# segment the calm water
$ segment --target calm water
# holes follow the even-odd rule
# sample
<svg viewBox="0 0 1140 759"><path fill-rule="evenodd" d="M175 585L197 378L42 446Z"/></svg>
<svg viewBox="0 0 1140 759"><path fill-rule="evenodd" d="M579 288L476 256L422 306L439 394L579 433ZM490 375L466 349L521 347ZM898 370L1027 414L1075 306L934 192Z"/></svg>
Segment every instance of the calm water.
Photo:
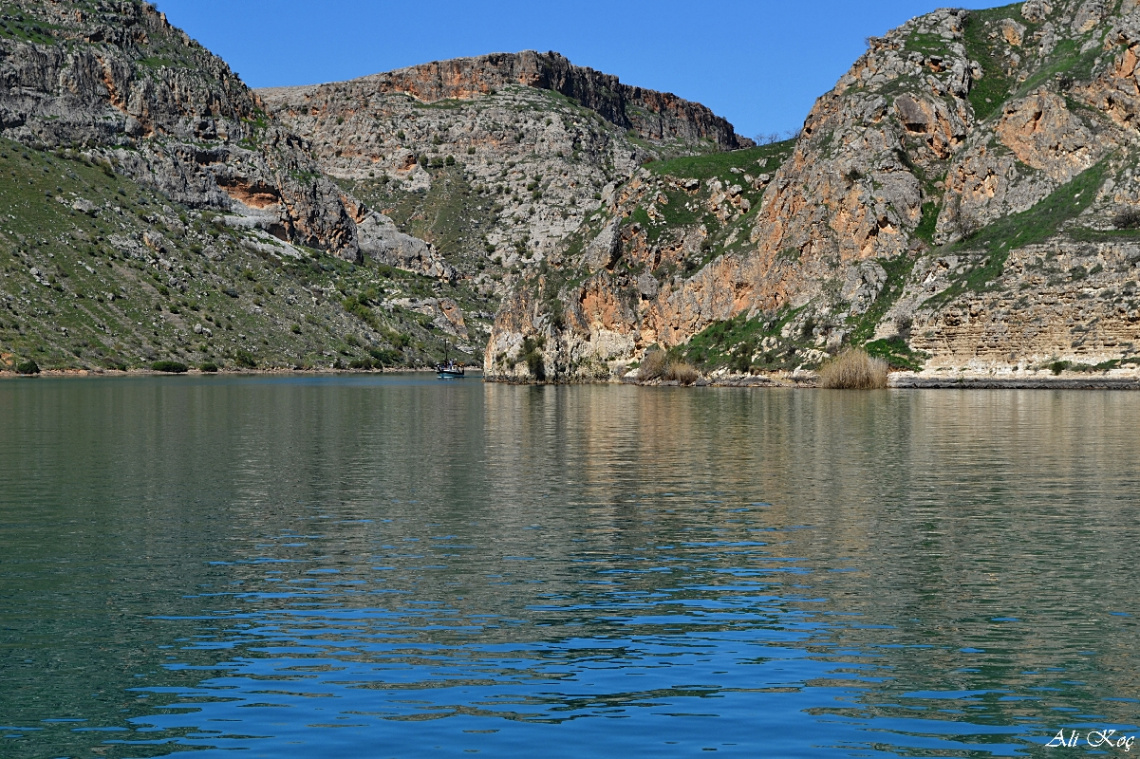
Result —
<svg viewBox="0 0 1140 759"><path fill-rule="evenodd" d="M0 391L0 757L152 757L196 748L201 756L292 757L585 756L1072 756L1092 753L1083 737L1092 729L1140 735L1139 610L1140 394L1084 392L839 392L508 387L420 378L218 378L5 381ZM1083 736L1078 748L1048 749L1045 744L1064 727Z"/></svg>

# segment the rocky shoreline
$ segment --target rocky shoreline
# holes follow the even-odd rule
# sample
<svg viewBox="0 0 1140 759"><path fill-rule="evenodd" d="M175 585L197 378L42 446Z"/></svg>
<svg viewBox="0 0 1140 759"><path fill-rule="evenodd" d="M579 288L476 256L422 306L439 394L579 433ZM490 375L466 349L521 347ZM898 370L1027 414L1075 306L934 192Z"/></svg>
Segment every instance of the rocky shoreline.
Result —
<svg viewBox="0 0 1140 759"><path fill-rule="evenodd" d="M1065 372L1055 376L1052 372L1031 370L1022 372L940 371L892 373L889 378L889 390L904 390L969 389L974 390L1140 390L1140 370L1116 370L1095 373ZM205 372L195 368L181 375L146 369L122 370L44 370L36 375L21 375L13 371L0 371L0 380L10 379L59 378L190 376L330 376L395 374L406 373L433 374L436 370L427 368L397 368L372 370L300 369L276 368L272 369L220 369L216 372ZM623 378L595 383L651 387L732 388L763 389L820 389L817 374L805 371L752 375L725 374L703 377L688 385L673 381L657 380L642 382L634 378ZM466 367L472 378L485 379L478 367ZM484 381L505 384L533 384L493 379ZM590 384L580 382L566 384Z"/></svg>
<svg viewBox="0 0 1140 759"><path fill-rule="evenodd" d="M1128 369L1099 372L1064 372L1055 375L1051 371L993 372L965 371L950 371L900 372L891 375L889 379L890 388L907 389L998 389L1021 390L1027 389L1116 390L1140 390L1140 371Z"/></svg>
<svg viewBox="0 0 1140 759"><path fill-rule="evenodd" d="M1140 370L1120 369L1103 372L1064 372L1055 375L1050 371L957 371L939 370L920 372L895 372L889 375L888 386L891 390L926 389L1087 390L1140 390ZM665 387L779 389L821 389L818 375L809 371L795 371L752 375L728 373L702 377L690 384L661 380L639 381L634 377L600 380L593 384L614 384L647 387ZM535 384L526 382L500 378L490 378L485 381L507 384ZM592 384L587 382L575 381L560 384Z"/></svg>

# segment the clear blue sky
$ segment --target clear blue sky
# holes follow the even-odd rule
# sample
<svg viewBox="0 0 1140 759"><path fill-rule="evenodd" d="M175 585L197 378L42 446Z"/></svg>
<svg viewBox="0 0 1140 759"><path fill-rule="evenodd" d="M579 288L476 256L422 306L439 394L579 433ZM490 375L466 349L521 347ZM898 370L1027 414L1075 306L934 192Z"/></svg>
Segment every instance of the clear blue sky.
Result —
<svg viewBox="0 0 1140 759"><path fill-rule="evenodd" d="M952 3L929 0L725 0L710 2L666 0L414 0L156 0L171 22L226 60L251 87L309 84L343 80L434 60L529 49L560 52L575 63L617 75L625 83L669 92L703 103L730 120L746 136L798 129L816 98L826 92L864 50L867 36L879 35L915 16ZM956 0L956 7L983 8L999 3Z"/></svg>

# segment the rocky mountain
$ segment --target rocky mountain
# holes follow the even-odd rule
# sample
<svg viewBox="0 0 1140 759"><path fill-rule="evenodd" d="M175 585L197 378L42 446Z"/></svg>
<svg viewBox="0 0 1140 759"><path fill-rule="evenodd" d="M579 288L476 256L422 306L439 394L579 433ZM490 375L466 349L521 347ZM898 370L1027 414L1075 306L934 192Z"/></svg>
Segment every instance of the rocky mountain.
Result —
<svg viewBox="0 0 1140 759"><path fill-rule="evenodd" d="M392 223L322 174L304 141L267 116L259 99L227 67L145 3L132 0L9 0L0 5L0 163L5 214L0 221L0 369L30 358L47 367L83 369L147 365L157 359L228 366L314 366L424 363L454 342L476 356L483 339L468 332L463 307L474 317L492 305L455 281L455 271L424 242L400 232Z"/></svg>
<svg viewBox="0 0 1140 759"><path fill-rule="evenodd" d="M515 288L500 312L485 356L487 375L504 379L561 381L609 377L625 373L655 344L710 371L753 372L814 366L846 345L862 345L896 364L934 374L960 371L1017 372L1041 368L1103 371L1140 362L1136 266L1140 258L1140 180L1135 170L1138 149L1140 20L1134 0L1033 0L988 11L946 10L920 17L876 40L834 88L817 102L795 144L648 165L616 189L571 238Z"/></svg>
<svg viewBox="0 0 1140 759"><path fill-rule="evenodd" d="M158 359L228 366L409 365L431 361L450 343L483 360L488 377L518 381L576 381L630 376L654 345L710 374L807 370L851 344L932 378L974 373L1109 372L1139 366L1140 156L1140 17L1135 0L1036 0L986 11L938 10L877 38L833 90L819 99L795 141L755 147L703 106L629 86L551 53L501 54L429 64L344 83L252 93L218 60L138 0L7 0L0 9L0 224L0 362L8 366L29 358L60 368L136 367Z"/></svg>
<svg viewBox="0 0 1140 759"><path fill-rule="evenodd" d="M320 173L304 142L267 118L259 99L221 61L178 30L151 6L133 0L60 2L53 0L24 0L6 5L3 62L0 72L0 135L40 148L85 147L99 151L119 172L150 185L170 199L191 207L206 207L232 212L235 225L265 230L275 237L355 260L367 254L398 266L406 259L425 258L426 251L392 253L393 249L420 247L396 231L391 222L348 196ZM446 268L441 262L419 262L413 268L440 273Z"/></svg>
<svg viewBox="0 0 1140 759"><path fill-rule="evenodd" d="M500 296L511 290L516 277L558 252L568 236L644 162L665 157L730 150L753 144L705 107L670 95L624 85L615 77L577 66L555 53L522 52L438 62L342 83L258 91L271 114L307 140L323 170L398 222L404 232L424 238L481 291Z"/></svg>

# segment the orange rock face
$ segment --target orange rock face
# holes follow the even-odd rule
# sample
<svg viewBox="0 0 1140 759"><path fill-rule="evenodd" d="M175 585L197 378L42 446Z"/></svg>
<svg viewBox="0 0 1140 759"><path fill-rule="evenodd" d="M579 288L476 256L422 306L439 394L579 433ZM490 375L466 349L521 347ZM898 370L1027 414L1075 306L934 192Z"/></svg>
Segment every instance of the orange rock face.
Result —
<svg viewBox="0 0 1140 759"><path fill-rule="evenodd" d="M734 170L741 184L764 188L762 197L736 209L724 207L731 176L717 189L701 184L701 209L688 201L682 216L671 206L685 177L640 176L615 191L609 218L621 221L612 246L597 241L583 246L582 269L605 272L604 298L593 279L560 291L564 302L581 304L591 316L584 321L556 319L535 299L506 302L486 357L489 375L502 371L495 347L517 344L525 335L543 335L549 365L575 367L601 361L617 372L655 343L687 350L702 330L731 319L757 319L755 356L778 353L804 365L851 342L869 343L926 366L1005 370L1061 360L1094 366L1140 358L1136 287L1140 237L1111 231L1140 217L1140 175L1128 157L1140 119L1140 24L1130 11L1075 0L1037 1L981 16L946 10L919 18L879 39L811 112L790 156L761 183L747 161Z"/></svg>
<svg viewBox="0 0 1140 759"><path fill-rule="evenodd" d="M560 54L526 51L518 54L498 54L430 63L366 78L361 81L378 93L405 93L423 102L432 103L449 99L469 99L514 84L558 92L599 113L608 120L625 128L633 129L644 139L660 141L675 139L693 142L708 138L725 150L746 146L751 142L736 135L730 124L703 106L672 95L624 85L616 77L572 64Z"/></svg>

